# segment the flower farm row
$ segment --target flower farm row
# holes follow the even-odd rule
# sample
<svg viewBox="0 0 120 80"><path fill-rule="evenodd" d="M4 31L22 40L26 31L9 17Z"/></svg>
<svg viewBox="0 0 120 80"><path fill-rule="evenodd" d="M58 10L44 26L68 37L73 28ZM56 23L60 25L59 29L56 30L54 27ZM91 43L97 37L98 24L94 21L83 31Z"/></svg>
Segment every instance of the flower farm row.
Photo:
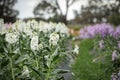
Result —
<svg viewBox="0 0 120 80"><path fill-rule="evenodd" d="M59 69L57 68L65 57L70 53L75 52L73 53L78 53L78 47L73 50L68 50L68 41L70 34L69 35L69 30L64 24L60 23L55 23L49 22L49 23L41 21L39 22L37 22L33 20L26 22L25 22L21 20L14 22L16 23L10 24L4 24L4 20L0 20L0 80L43 80L57 80L65 78L61 75L64 73L68 72L68 70Z"/></svg>

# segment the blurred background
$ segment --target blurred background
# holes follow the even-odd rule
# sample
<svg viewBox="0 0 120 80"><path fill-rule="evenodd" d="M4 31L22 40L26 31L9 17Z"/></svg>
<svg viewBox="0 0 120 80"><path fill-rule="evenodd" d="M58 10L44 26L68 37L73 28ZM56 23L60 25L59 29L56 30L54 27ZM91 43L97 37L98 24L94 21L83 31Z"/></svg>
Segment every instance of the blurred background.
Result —
<svg viewBox="0 0 120 80"><path fill-rule="evenodd" d="M120 24L120 0L0 0L0 18L3 18L5 22L14 22L17 20L22 19L26 21L29 20L34 19L38 21L42 20L47 21L59 22L63 22L66 24L70 27L77 27L79 28L84 25L100 23L106 22L104 23L110 23L116 26Z"/></svg>

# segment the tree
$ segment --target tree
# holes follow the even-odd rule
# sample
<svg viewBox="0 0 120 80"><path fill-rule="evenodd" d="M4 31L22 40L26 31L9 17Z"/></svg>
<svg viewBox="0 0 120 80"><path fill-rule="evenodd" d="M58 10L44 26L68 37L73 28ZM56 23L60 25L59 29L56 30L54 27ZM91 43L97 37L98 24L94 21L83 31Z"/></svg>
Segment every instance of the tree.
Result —
<svg viewBox="0 0 120 80"><path fill-rule="evenodd" d="M59 3L59 0L41 0L41 1L35 8L33 12L36 17L39 17L46 18L47 15L47 18L51 18L52 20L55 19L55 20L60 20L58 19L56 18L61 18L60 21L61 21L67 24L67 17L70 6L72 5L77 1L79 0L65 0L65 9L66 7L65 11L66 9L65 13L63 13L63 9L61 7Z"/></svg>
<svg viewBox="0 0 120 80"><path fill-rule="evenodd" d="M95 23L106 22L106 21L111 23L117 25L119 24L120 16L120 0L88 0L88 5L87 6L83 6L81 9L81 15L80 13L81 17L81 22L90 24L91 22L92 24Z"/></svg>
<svg viewBox="0 0 120 80"><path fill-rule="evenodd" d="M4 19L5 22L14 22L16 19L17 14L18 16L18 11L14 10L13 8L14 4L18 1L16 0L0 0L0 18Z"/></svg>

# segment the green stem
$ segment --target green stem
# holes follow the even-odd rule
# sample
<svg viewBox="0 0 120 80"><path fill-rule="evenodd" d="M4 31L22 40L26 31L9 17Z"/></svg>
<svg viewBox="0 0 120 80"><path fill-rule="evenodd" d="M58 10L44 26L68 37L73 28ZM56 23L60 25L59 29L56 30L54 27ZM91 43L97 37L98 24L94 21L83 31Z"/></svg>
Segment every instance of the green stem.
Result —
<svg viewBox="0 0 120 80"><path fill-rule="evenodd" d="M37 68L39 68L38 61L37 57L36 59L36 64Z"/></svg>
<svg viewBox="0 0 120 80"><path fill-rule="evenodd" d="M15 80L13 68L12 61L10 58L10 66L11 70L12 80Z"/></svg>
<svg viewBox="0 0 120 80"><path fill-rule="evenodd" d="M50 74L50 68L49 68L46 80L49 80Z"/></svg>
<svg viewBox="0 0 120 80"><path fill-rule="evenodd" d="M10 66L12 78L12 80L15 80L13 68L12 56L10 57L9 58L10 62ZM10 54L12 53L12 46L10 45L9 55Z"/></svg>
<svg viewBox="0 0 120 80"><path fill-rule="evenodd" d="M51 62L48 70L47 79L45 80L50 80L50 76L51 70Z"/></svg>
<svg viewBox="0 0 120 80"><path fill-rule="evenodd" d="M39 68L39 65L36 53L34 51L33 53L35 57L35 61L37 69Z"/></svg>

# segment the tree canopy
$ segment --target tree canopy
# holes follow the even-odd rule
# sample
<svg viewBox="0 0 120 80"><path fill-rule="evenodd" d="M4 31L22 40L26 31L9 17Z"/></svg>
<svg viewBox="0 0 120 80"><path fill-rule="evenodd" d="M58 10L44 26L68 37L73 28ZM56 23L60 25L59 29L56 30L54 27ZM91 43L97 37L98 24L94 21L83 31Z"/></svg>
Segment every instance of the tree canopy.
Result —
<svg viewBox="0 0 120 80"><path fill-rule="evenodd" d="M119 25L120 17L120 0L88 0L88 4L84 6L82 6L80 16L79 14L79 17L77 12L74 12L77 14L76 18L79 18L79 21L82 23L87 24L85 23L90 24L104 22L109 22L115 25Z"/></svg>
<svg viewBox="0 0 120 80"><path fill-rule="evenodd" d="M0 18L4 19L5 22L14 22L16 19L17 14L18 16L18 11L13 9L13 7L17 1L18 0L0 0Z"/></svg>
<svg viewBox="0 0 120 80"><path fill-rule="evenodd" d="M63 7L62 9L61 6L59 2L59 0L41 0L40 2L35 8L33 12L36 17L44 18L48 19L48 18L52 20L57 20L61 21L65 23L67 23L67 17L70 6L72 5L77 1L79 0L65 0L65 7L64 7L66 11L65 10L65 14L63 11Z"/></svg>

